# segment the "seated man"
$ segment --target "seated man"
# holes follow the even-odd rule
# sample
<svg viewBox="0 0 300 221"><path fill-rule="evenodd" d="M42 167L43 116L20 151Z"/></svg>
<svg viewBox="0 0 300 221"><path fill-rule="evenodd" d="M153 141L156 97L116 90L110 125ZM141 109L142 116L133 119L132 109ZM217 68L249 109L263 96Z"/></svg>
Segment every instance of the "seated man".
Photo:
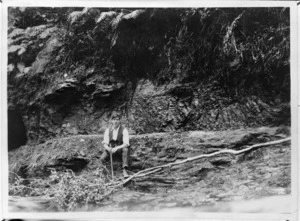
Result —
<svg viewBox="0 0 300 221"><path fill-rule="evenodd" d="M111 151L112 155L113 154L117 152L122 151L122 159L123 175L124 177L128 177L126 170L128 168L129 148L129 134L127 129L120 124L121 114L117 113L114 113L111 118L111 120L112 126L106 129L106 130L104 134L104 139L102 143L104 147L104 150L100 158L102 162L102 164L109 155Z"/></svg>

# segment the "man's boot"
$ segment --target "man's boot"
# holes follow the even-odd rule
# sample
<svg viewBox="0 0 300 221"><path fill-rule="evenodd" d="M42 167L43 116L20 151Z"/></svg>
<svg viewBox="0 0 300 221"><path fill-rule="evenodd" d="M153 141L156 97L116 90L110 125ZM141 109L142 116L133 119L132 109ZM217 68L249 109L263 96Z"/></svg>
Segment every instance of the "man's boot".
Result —
<svg viewBox="0 0 300 221"><path fill-rule="evenodd" d="M123 169L123 177L126 178L129 176L126 170L127 169Z"/></svg>

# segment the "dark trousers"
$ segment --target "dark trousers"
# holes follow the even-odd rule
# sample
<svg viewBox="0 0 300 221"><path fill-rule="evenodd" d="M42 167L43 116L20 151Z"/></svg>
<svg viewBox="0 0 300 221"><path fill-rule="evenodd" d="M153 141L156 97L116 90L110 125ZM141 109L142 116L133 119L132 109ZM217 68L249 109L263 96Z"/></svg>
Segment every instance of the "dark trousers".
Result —
<svg viewBox="0 0 300 221"><path fill-rule="evenodd" d="M118 153L122 152L122 166L123 168L127 168L128 166L129 150L129 148L124 148L117 150L115 153L115 154ZM107 150L106 150L105 149L101 156L100 160L103 162L107 159L110 154Z"/></svg>

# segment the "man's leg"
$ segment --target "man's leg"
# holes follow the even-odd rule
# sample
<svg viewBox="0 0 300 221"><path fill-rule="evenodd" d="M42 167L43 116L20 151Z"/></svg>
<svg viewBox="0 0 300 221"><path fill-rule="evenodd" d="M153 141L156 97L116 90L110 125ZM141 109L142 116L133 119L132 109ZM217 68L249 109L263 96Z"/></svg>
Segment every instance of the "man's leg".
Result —
<svg viewBox="0 0 300 221"><path fill-rule="evenodd" d="M128 168L128 164L129 152L129 148L122 148L122 162L123 168Z"/></svg>
<svg viewBox="0 0 300 221"><path fill-rule="evenodd" d="M107 150L104 150L100 158L101 163L104 164L105 161L108 156L108 154Z"/></svg>
<svg viewBox="0 0 300 221"><path fill-rule="evenodd" d="M126 171L126 170L128 167L129 150L129 149L130 148L122 148L122 161L123 173L124 177L127 177L128 175Z"/></svg>

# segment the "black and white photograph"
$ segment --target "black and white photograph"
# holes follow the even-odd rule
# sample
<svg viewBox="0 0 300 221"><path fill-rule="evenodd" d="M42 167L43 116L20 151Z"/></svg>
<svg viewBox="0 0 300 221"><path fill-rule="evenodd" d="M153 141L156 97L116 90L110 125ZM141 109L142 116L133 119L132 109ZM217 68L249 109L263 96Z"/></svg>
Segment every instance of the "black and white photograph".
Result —
<svg viewBox="0 0 300 221"><path fill-rule="evenodd" d="M6 155L7 171L3 171L7 178L7 202L3 201L12 217L19 218L17 214L72 214L77 211L89 215L105 213L125 212L129 214L135 212L169 214L203 214L249 214L254 216L263 214L292 215L296 212L297 180L293 180L293 174L297 174L297 138L297 94L292 86L297 79L292 77L291 31L293 6L289 5L261 7L225 6L213 7L179 7L174 4L167 7L140 7L103 5L73 6L31 6L15 5L6 8L7 22L1 24L7 32L5 69L6 91L5 103L7 138Z"/></svg>

